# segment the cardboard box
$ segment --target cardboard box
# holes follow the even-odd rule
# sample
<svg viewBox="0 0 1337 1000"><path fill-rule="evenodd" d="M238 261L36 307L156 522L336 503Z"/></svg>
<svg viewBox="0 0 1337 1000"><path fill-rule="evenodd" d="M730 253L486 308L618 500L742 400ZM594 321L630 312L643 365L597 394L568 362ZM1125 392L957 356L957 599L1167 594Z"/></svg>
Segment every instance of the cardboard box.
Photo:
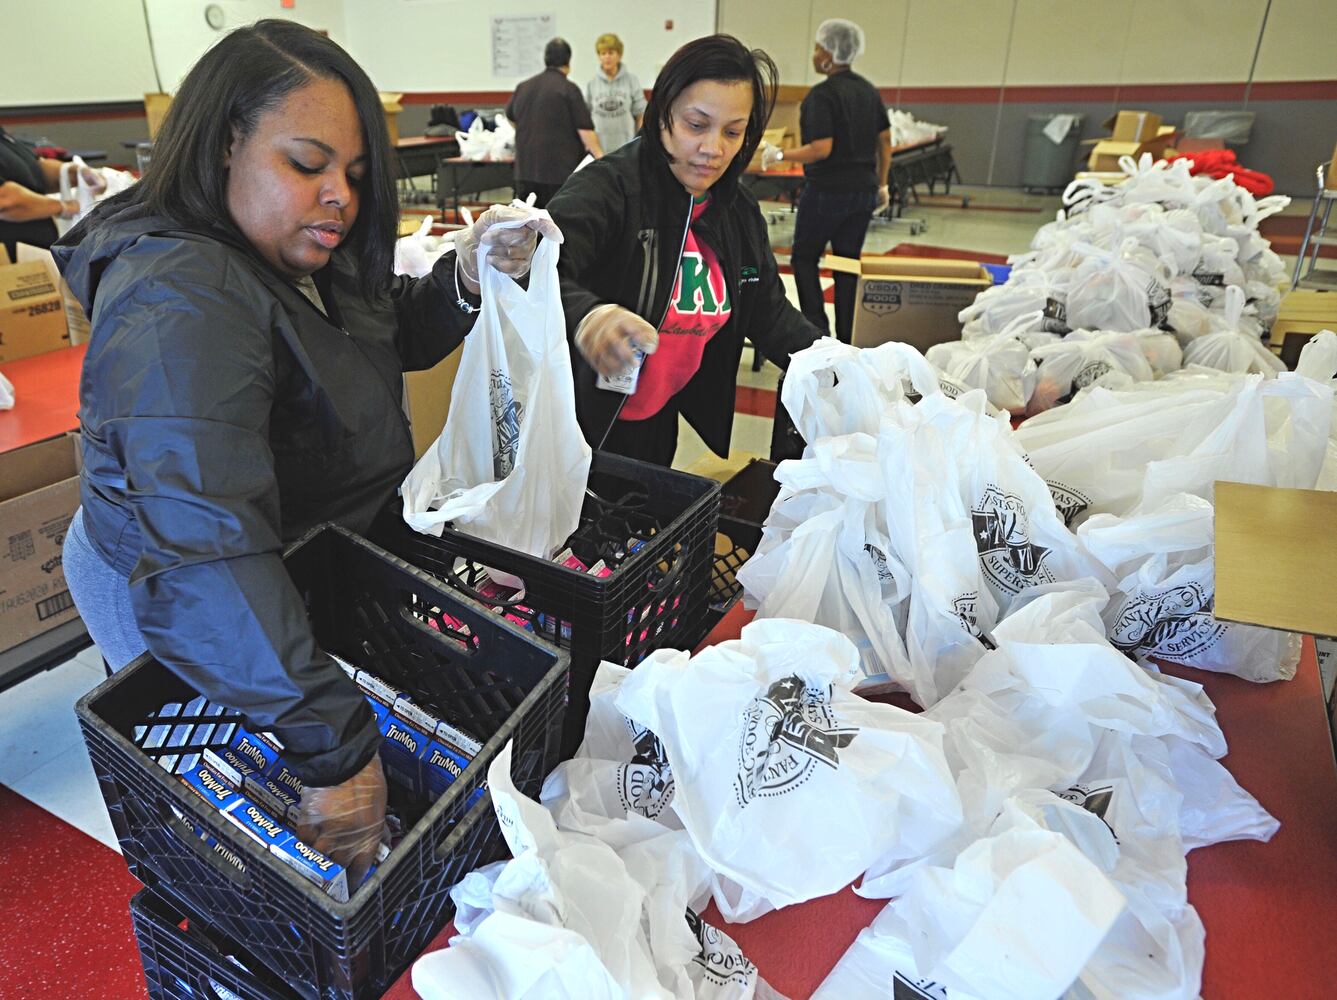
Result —
<svg viewBox="0 0 1337 1000"><path fill-rule="evenodd" d="M41 261L30 261L22 263L0 265L0 362L7 362L71 345L63 300L58 285Z"/></svg>
<svg viewBox="0 0 1337 1000"><path fill-rule="evenodd" d="M419 459L441 434L448 413L454 381L459 367L462 351L455 350L430 370L404 373L406 410L411 423L415 454Z"/></svg>
<svg viewBox="0 0 1337 1000"><path fill-rule="evenodd" d="M75 345L87 343L91 334L91 325L82 306L69 287L57 268L50 250L30 246L19 242L16 249L18 263L37 261L42 262L48 273L57 284L62 298L70 344Z"/></svg>
<svg viewBox="0 0 1337 1000"><path fill-rule="evenodd" d="M1337 147L1335 147L1332 159L1329 164L1325 179L1325 188L1328 190L1337 190Z"/></svg>
<svg viewBox="0 0 1337 1000"><path fill-rule="evenodd" d="M144 97L145 113L147 121L148 131L150 142L155 140L172 102L172 95L165 93L146 93Z"/></svg>
<svg viewBox="0 0 1337 1000"><path fill-rule="evenodd" d="M800 106L811 88L804 85L780 85L776 91L776 98L772 113L767 123L767 128L782 128L796 140L800 137Z"/></svg>
<svg viewBox="0 0 1337 1000"><path fill-rule="evenodd" d="M78 475L80 463L79 435L71 434L0 453L0 652L78 617L63 574L61 559L63 541L79 502Z"/></svg>
<svg viewBox="0 0 1337 1000"><path fill-rule="evenodd" d="M922 351L935 344L961 338L961 324L956 315L993 283L988 271L976 262L927 258L866 256L859 260L828 256L823 258L820 266L859 276L852 338L854 346L869 347L890 341L906 342Z"/></svg>
<svg viewBox="0 0 1337 1000"><path fill-rule="evenodd" d="M1142 142L1155 138L1161 128L1162 120L1160 116L1146 111L1121 110L1104 122L1105 127L1111 131L1110 139L1119 142Z"/></svg>
<svg viewBox="0 0 1337 1000"><path fill-rule="evenodd" d="M380 98L392 147L397 144L400 138L398 123L398 115L403 110L402 103L403 93L380 93Z"/></svg>
<svg viewBox="0 0 1337 1000"><path fill-rule="evenodd" d="M1313 335L1326 329L1337 331L1337 291L1297 289L1286 294L1280 304L1277 318L1270 331L1269 344L1275 349L1280 349L1289 334Z"/></svg>
<svg viewBox="0 0 1337 1000"><path fill-rule="evenodd" d="M1087 163L1088 171L1100 173L1120 172L1119 161L1124 156L1129 156L1136 160L1146 153L1151 153L1154 159L1162 159L1169 150L1173 134L1172 130L1168 134L1145 141L1120 141L1111 139L1098 141L1093 147Z"/></svg>

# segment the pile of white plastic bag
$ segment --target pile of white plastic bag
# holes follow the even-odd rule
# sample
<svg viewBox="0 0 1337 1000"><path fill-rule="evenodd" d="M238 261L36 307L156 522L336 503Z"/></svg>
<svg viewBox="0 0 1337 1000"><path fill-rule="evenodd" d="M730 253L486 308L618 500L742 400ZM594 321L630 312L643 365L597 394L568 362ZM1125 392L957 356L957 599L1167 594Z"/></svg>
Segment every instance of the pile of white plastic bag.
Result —
<svg viewBox="0 0 1337 1000"><path fill-rule="evenodd" d="M942 346L929 359L954 371L988 358L991 382L979 374L965 376L972 386L988 390L992 403L1016 413L1037 413L1067 399L1068 391L1092 384L1118 385L1164 375L1183 364L1239 373L1274 374L1283 368L1261 342L1261 334L1275 319L1286 277L1282 263L1259 232L1260 222L1287 206L1281 195L1258 199L1228 177L1220 180L1190 175L1188 160L1153 161L1146 155L1140 163L1124 158L1125 182L1111 187L1092 180L1074 181L1064 193L1065 209L1035 234L1030 251L1010 258L1012 270L1006 283L985 290L958 316L963 324L963 343ZM1010 383L1024 388L1032 368L1057 356L1064 358L1053 370L1085 372L1071 382L1033 379L1044 391L1019 403ZM1126 353L1111 357L1091 344L1111 333L1136 335L1153 372ZM1183 358L1167 348L1166 335L1174 336ZM1016 342L1029 348L1024 360Z"/></svg>
<svg viewBox="0 0 1337 1000"><path fill-rule="evenodd" d="M460 155L466 159L476 161L509 159L514 156L515 142L515 127L503 113L497 113L494 117L492 129L488 129L483 119L479 116L475 117L467 131L456 131L455 136L460 148Z"/></svg>
<svg viewBox="0 0 1337 1000"><path fill-rule="evenodd" d="M454 889L458 936L414 967L414 987L428 1000L481 997L773 998L775 994L728 935L698 916L709 901L732 923L842 889L892 901L842 958L816 995L827 1000L920 996L961 1000L1193 1000L1199 994L1206 943L1203 926L1186 893L1187 851L1230 839L1270 839L1279 824L1220 764L1227 745L1202 686L1161 672L1149 657L1271 682L1293 674L1299 637L1216 621L1212 614L1212 490L1216 479L1310 488L1337 474L1337 335L1323 334L1306 347L1297 372L1265 375L1175 364L1179 339L1149 328L1035 341L1030 388L1072 402L1045 409L1015 431L967 364L936 366L904 343L861 350L826 339L792 358L782 400L808 445L802 458L778 466L780 489L756 553L738 574L757 617L737 639L691 654L661 649L632 671L603 663L594 680L584 742L546 781L538 804L513 788L508 749L489 769L489 791L514 859L475 871ZM918 715L858 697L875 686L902 687L926 710ZM1212 304L1236 310L1239 297L1225 292ZM1081 385L1083 366L1110 367Z"/></svg>
<svg viewBox="0 0 1337 1000"><path fill-rule="evenodd" d="M909 111L888 109L888 118L891 128L891 145L896 146L913 145L933 140L946 132L949 127L917 120Z"/></svg>

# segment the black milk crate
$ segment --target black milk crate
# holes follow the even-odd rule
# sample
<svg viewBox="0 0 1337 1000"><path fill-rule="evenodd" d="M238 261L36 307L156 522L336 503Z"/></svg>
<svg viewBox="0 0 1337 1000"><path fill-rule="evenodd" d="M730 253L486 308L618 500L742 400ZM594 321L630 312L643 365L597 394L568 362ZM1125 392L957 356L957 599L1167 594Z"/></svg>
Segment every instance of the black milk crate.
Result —
<svg viewBox="0 0 1337 1000"><path fill-rule="evenodd" d="M376 871L341 904L304 880L231 825L164 768L183 769L189 755L214 742L218 726L241 716L156 716L163 703L188 704L197 692L147 654L83 697L76 708L102 793L130 870L146 885L160 887L260 961L303 996L323 1000L359 1000L380 995L453 914L448 889L467 873L508 853L486 794L470 807L471 794L485 783L488 765L507 742L514 739L513 778L526 793L536 798L544 776L557 763L569 658L360 537L340 528L328 525L309 534L286 554L286 567L304 599L316 639L323 648L403 689L423 706L486 741L473 762L434 804L418 800L391 783L390 807L403 821L405 836ZM171 746L147 751L134 745L135 730L163 722L172 725ZM212 849L198 832L210 835L221 850ZM464 636L447 625L447 621L467 626Z"/></svg>
<svg viewBox="0 0 1337 1000"><path fill-rule="evenodd" d="M187 915L189 909L148 889L142 889L130 900L130 912L144 972L148 995L153 1000L224 1000L233 996L245 1000L302 1000L302 995L293 990L260 962L199 918Z"/></svg>
<svg viewBox="0 0 1337 1000"><path fill-rule="evenodd" d="M479 598L533 624L535 634L570 651L571 679L562 756L572 755L583 736L589 689L601 659L631 667L659 648L693 648L705 634L720 491L718 482L604 452L594 453L588 490L610 502L636 488L648 495L645 511L659 523L659 530L603 579L480 539L446 526L440 538L418 533L404 523L398 501L385 508L369 535L376 543L470 596L490 566L524 582L524 597L510 602ZM594 518L598 504L587 496L581 523Z"/></svg>
<svg viewBox="0 0 1337 1000"><path fill-rule="evenodd" d="M780 488L774 477L776 463L754 459L722 486L721 509L711 581L710 605L713 617L717 620L741 595L741 586L736 579L736 574L756 550L762 535L762 528Z"/></svg>

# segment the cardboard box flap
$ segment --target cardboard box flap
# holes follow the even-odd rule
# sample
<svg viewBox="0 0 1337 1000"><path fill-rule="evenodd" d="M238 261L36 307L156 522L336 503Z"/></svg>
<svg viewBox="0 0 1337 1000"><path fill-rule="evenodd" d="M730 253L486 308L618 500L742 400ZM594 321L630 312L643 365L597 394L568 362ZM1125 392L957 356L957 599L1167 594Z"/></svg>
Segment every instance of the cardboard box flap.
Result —
<svg viewBox="0 0 1337 1000"><path fill-rule="evenodd" d="M1337 292L1318 290L1297 289L1289 292L1283 297L1278 309L1278 318L1293 318L1304 317L1329 318L1337 324Z"/></svg>
<svg viewBox="0 0 1337 1000"><path fill-rule="evenodd" d="M935 258L923 258L903 256L865 256L858 260L830 255L822 257L819 266L846 273L876 277L898 276L917 279L948 279L962 281L981 281L992 284L992 278L978 262Z"/></svg>
<svg viewBox="0 0 1337 1000"><path fill-rule="evenodd" d="M379 95L384 112L399 112L403 110L402 103L403 93L393 93L381 92Z"/></svg>
<svg viewBox="0 0 1337 1000"><path fill-rule="evenodd" d="M79 439L77 435L65 435L36 443L0 454L0 503L68 479L79 473Z"/></svg>

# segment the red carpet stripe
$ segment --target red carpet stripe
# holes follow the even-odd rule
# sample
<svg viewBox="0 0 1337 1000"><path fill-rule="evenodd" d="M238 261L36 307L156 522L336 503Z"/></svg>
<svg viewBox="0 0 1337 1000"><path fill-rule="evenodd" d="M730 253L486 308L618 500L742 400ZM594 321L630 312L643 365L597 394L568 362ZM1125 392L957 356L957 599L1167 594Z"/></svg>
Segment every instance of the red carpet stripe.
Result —
<svg viewBox="0 0 1337 1000"><path fill-rule="evenodd" d="M773 418L777 402L777 394L775 390L741 385L737 387L735 409L736 413L758 417Z"/></svg>

